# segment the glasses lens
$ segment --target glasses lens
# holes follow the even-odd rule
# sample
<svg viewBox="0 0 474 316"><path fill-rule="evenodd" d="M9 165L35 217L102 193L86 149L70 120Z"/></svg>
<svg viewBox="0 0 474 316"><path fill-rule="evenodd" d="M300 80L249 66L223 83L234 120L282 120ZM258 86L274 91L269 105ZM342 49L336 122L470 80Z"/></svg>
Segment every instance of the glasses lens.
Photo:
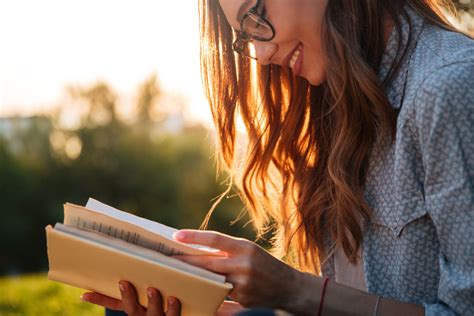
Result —
<svg viewBox="0 0 474 316"><path fill-rule="evenodd" d="M257 14L249 13L244 20L242 24L242 28L244 32L250 35L254 38L258 40L270 40L273 36L273 31L267 21L262 18Z"/></svg>

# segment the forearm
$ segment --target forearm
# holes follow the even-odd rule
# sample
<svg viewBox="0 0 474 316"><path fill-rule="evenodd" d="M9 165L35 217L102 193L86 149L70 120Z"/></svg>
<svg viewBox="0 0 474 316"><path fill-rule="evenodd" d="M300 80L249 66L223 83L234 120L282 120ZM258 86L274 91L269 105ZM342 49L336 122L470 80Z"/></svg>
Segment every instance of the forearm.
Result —
<svg viewBox="0 0 474 316"><path fill-rule="evenodd" d="M323 314L328 316L349 315L374 315L374 312L377 299L376 295L361 291L345 285L329 281L326 288L322 310ZM305 315L316 315L320 302L324 279L310 274L300 273L295 279L295 286L292 292L294 293L284 308L293 313ZM377 315L381 316L400 315L424 315L424 310L422 306L418 305L394 300L386 298L381 298L378 305L377 311Z"/></svg>

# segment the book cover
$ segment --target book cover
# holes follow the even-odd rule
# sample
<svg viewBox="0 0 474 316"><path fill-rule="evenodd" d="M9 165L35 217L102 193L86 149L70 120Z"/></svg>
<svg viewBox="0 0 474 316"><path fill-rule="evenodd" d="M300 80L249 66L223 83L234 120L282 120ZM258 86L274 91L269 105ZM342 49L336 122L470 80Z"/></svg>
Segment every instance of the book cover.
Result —
<svg viewBox="0 0 474 316"><path fill-rule="evenodd" d="M46 229L49 266L48 279L103 294L118 299L122 298L117 286L120 280L127 280L135 286L140 304L147 307L146 288L153 287L159 289L166 303L167 296L176 296L180 301L182 306L181 315L214 315L232 288L232 284L224 282L226 277L188 264L168 256L175 253L217 255L218 251L211 249L202 249L198 246L182 244L175 241L166 232L167 227L172 235L173 229L138 217L112 208L102 212L65 203L65 224L57 223L54 228L48 224Z"/></svg>

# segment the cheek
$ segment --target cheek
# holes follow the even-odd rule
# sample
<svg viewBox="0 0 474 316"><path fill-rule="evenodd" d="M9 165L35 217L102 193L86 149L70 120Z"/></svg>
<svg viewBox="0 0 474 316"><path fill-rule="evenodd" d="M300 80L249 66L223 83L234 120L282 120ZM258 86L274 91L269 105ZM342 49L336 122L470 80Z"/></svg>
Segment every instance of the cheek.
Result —
<svg viewBox="0 0 474 316"><path fill-rule="evenodd" d="M271 11L269 7L267 16L269 20L272 24L274 28L276 33L273 41L276 43L282 44L294 41L297 39L301 38L301 35L299 23L299 19L292 16L291 17L292 13L287 10L282 10L280 9Z"/></svg>
<svg viewBox="0 0 474 316"><path fill-rule="evenodd" d="M301 36L296 31L296 30L291 28L290 26L286 26L281 24L276 24L275 26L274 24L275 32L276 30L275 36L272 42L277 43L280 45L284 45L293 42L298 41L299 43Z"/></svg>

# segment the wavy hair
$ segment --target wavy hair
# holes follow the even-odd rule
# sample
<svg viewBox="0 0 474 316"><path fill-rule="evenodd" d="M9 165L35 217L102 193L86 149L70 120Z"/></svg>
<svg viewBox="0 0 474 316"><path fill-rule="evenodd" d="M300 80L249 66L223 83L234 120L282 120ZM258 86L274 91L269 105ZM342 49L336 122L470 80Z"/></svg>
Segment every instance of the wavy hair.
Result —
<svg viewBox="0 0 474 316"><path fill-rule="evenodd" d="M410 18L404 9L405 3L431 23L446 29L453 29L441 12L442 5L436 0L359 0L355 1L337 0L328 1L323 23L322 38L328 59L326 81L319 86L312 86L308 82L277 65L257 65L232 51L232 41L235 36L217 0L199 0L201 42L200 51L202 80L218 133L218 150L221 161L239 188L259 237L271 230L273 234L273 253L303 270L319 273L321 264L331 255L335 245L340 245L351 262L355 263L362 238L363 221L370 219L371 211L364 198L363 192L365 177L372 146L379 134L394 138L397 113L390 104L384 90L396 74L406 55L406 49L399 44L397 56L386 78L382 80L377 76L384 50L384 17L390 17L397 32L401 31L401 17ZM245 125L247 142L244 159L237 159L237 140L236 123L239 116Z"/></svg>

